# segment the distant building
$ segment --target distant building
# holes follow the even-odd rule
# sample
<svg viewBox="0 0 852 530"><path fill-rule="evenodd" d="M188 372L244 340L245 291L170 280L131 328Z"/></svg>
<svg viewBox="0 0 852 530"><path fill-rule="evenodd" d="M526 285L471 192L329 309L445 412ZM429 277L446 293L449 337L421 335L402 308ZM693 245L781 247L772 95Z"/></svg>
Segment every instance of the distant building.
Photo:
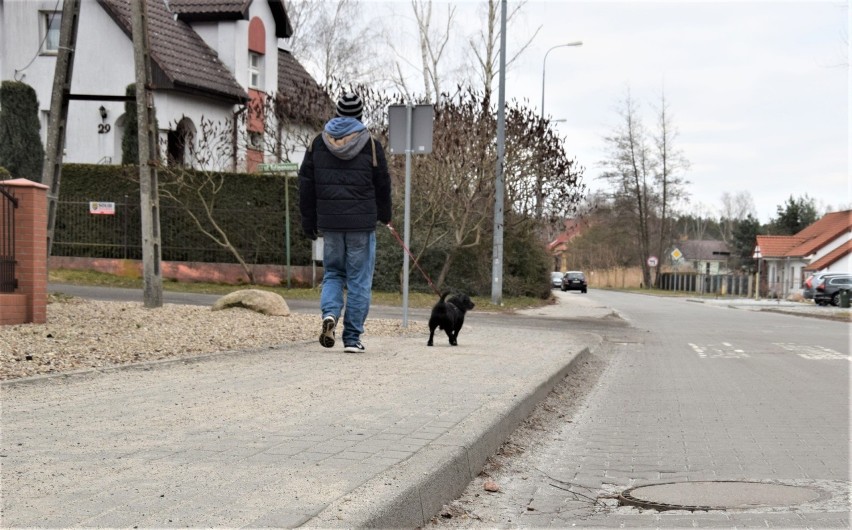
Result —
<svg viewBox="0 0 852 530"><path fill-rule="evenodd" d="M196 146L204 121L232 125L234 142L230 169L253 171L257 164L283 154L299 162L305 149L301 146L277 147L274 153L259 120L237 119L250 102L306 84L319 93L321 89L285 47L293 31L282 0L147 0L156 116L163 148L162 153L171 164L192 164L189 154ZM55 65L58 48L62 3L52 0L0 0L0 80L21 80L34 88L39 100L43 143L46 139ZM125 96L126 87L136 80L131 31L131 0L92 0L81 2L71 88L71 94ZM121 164L121 143L126 120L123 101L70 101L63 162Z"/></svg>
<svg viewBox="0 0 852 530"><path fill-rule="evenodd" d="M722 241L714 240L683 240L670 250L669 257L672 269L678 271L692 271L704 274L725 274L729 272L728 263L731 253L727 244Z"/></svg>
<svg viewBox="0 0 852 530"><path fill-rule="evenodd" d="M575 219L568 219L564 221L564 231L557 235L555 239L548 244L547 248L554 261L554 271L566 272L568 269L569 243L575 238L579 236L587 225L587 222Z"/></svg>
<svg viewBox="0 0 852 530"><path fill-rule="evenodd" d="M783 298L802 288L805 277L809 274L822 271L841 272L852 272L852 210L828 213L819 220L792 236L759 235L756 242L761 251L765 283L768 292Z"/></svg>

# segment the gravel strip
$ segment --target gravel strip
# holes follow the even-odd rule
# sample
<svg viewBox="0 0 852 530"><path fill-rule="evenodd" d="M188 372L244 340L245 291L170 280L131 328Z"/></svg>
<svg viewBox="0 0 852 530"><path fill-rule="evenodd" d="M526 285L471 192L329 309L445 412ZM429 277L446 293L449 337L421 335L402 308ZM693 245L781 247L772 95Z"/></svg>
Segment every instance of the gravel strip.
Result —
<svg viewBox="0 0 852 530"><path fill-rule="evenodd" d="M139 302L113 302L51 296L47 309L47 323L0 326L0 381L10 379L165 359L195 356L223 351L272 347L291 342L316 341L322 324L319 315L293 314L287 317L263 315L241 307L212 312L208 307L165 303L161 308L147 309ZM398 320L368 319L365 328L365 342L372 336L390 336L415 333L423 334L426 329L424 324L410 323L406 330Z"/></svg>

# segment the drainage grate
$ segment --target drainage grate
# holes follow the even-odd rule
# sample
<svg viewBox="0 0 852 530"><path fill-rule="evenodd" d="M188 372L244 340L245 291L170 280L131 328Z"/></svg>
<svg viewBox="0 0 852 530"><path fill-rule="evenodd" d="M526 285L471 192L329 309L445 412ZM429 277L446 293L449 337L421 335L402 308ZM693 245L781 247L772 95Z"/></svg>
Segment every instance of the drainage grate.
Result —
<svg viewBox="0 0 852 530"><path fill-rule="evenodd" d="M619 495L619 504L663 511L672 510L703 511L753 508L764 507L780 507L796 505L817 500L823 496L821 492L810 487L794 486L776 483L739 481L698 481L690 482L656 484L636 487L626 490Z"/></svg>

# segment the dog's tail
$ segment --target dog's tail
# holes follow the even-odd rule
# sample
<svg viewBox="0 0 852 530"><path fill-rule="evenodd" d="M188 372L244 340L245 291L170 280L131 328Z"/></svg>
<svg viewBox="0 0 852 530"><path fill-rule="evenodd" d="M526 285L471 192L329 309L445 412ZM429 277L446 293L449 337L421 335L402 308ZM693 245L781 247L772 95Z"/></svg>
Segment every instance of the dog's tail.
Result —
<svg viewBox="0 0 852 530"><path fill-rule="evenodd" d="M451 291L445 291L441 294L440 298L440 302L444 302L446 297L451 294Z"/></svg>

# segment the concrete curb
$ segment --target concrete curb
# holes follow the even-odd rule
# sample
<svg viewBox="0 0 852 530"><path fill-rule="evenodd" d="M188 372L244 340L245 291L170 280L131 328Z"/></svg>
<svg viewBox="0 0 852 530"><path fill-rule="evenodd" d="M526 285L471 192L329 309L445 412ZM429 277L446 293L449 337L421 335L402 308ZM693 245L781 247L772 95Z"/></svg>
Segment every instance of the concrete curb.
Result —
<svg viewBox="0 0 852 530"><path fill-rule="evenodd" d="M498 402L482 408L450 432L442 436L401 464L372 479L328 505L325 509L302 525L309 528L354 528L423 527L446 504L458 498L473 479L483 468L488 458L495 453L508 437L531 413L533 409L567 374L575 362L580 361L591 353L588 346L571 356L560 369L524 395L516 396L509 402ZM591 348L599 346L600 341Z"/></svg>

